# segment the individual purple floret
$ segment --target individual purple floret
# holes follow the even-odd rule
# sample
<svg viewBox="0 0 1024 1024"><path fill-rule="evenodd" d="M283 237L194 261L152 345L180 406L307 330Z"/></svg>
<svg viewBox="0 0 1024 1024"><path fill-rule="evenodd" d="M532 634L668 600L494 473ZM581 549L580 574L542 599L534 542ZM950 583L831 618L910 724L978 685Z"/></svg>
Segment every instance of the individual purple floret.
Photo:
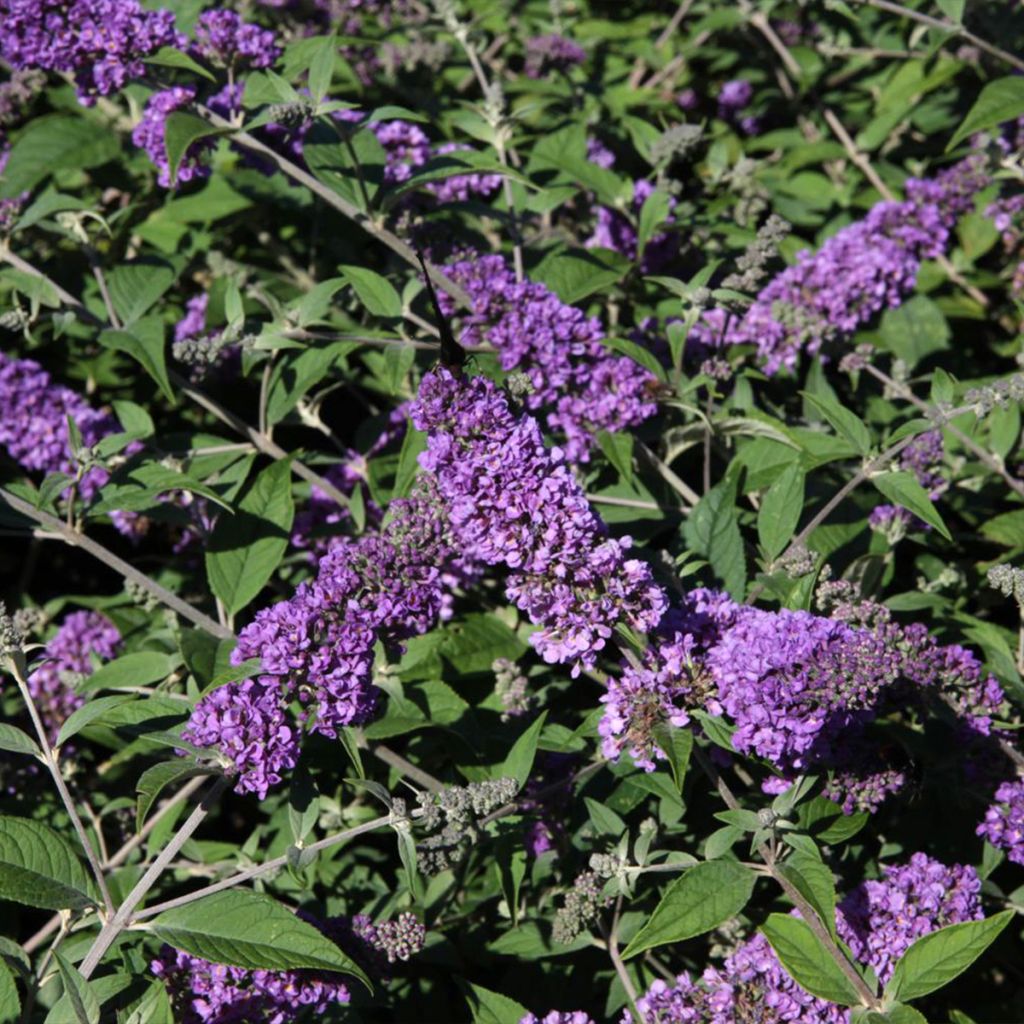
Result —
<svg viewBox="0 0 1024 1024"><path fill-rule="evenodd" d="M1001 784L995 794L995 802L987 809L983 822L977 827L977 834L983 837L994 846L1005 851L1010 860L1019 864L1024 864L1024 781L1019 779Z"/></svg>
<svg viewBox="0 0 1024 1024"><path fill-rule="evenodd" d="M514 272L500 255L488 255L456 262L446 268L451 277L469 293L472 311L462 318L461 344L470 347L487 343L495 348L504 371L519 370L528 376L532 390L522 398L529 411L543 411L549 429L565 437L564 451L571 462L587 461L599 430L616 431L632 428L655 414L657 406L652 400L654 379L650 373L627 357L615 355L602 344L603 334L599 321L564 303L544 285L517 281ZM447 315L455 314L455 306L446 295L439 296Z"/></svg>
<svg viewBox="0 0 1024 1024"><path fill-rule="evenodd" d="M586 52L578 44L558 34L549 34L531 38L526 41L524 71L527 76L534 79L539 78L553 71L563 73L586 60Z"/></svg>
<svg viewBox="0 0 1024 1024"><path fill-rule="evenodd" d="M71 713L84 703L84 698L75 691L75 686L96 669L95 659L107 660L115 656L121 645L120 633L106 617L94 611L77 611L66 616L54 636L47 642L43 662L28 678L28 688L52 743L61 726Z"/></svg>
<svg viewBox="0 0 1024 1024"><path fill-rule="evenodd" d="M466 202L475 197L485 199L494 195L501 186L502 178L500 174L466 173L428 183L426 187L439 203ZM452 142L440 145L434 151L434 156L443 156L450 153L472 151L470 146Z"/></svg>
<svg viewBox="0 0 1024 1024"><path fill-rule="evenodd" d="M647 563L626 558L630 540L609 538L604 524L592 510L561 449L546 448L536 419L513 412L505 392L483 377L463 378L442 367L425 375L412 410L413 423L428 434L428 448L420 457L422 467L435 475L459 544L476 560L491 565L503 564L512 570L505 593L539 627L530 640L547 662L571 664L573 676L592 666L619 623L643 633L655 628L667 603L663 592L653 581Z"/></svg>
<svg viewBox="0 0 1024 1024"><path fill-rule="evenodd" d="M872 967L882 984L888 981L896 962L914 941L942 927L983 918L980 899L981 881L973 867L958 865L947 866L919 851L913 854L907 864L884 866L882 880L867 880L842 900L837 909L837 930L857 961Z"/></svg>
<svg viewBox="0 0 1024 1024"><path fill-rule="evenodd" d="M67 424L70 417L79 430L83 445L90 447L117 428L110 415L93 409L81 396L68 388L53 383L49 374L34 360L16 359L0 351L0 446L26 470L46 474L60 472L75 476L76 466ZM88 501L109 477L106 470L96 466L85 473L78 486L80 495Z"/></svg>
<svg viewBox="0 0 1024 1024"><path fill-rule="evenodd" d="M815 252L804 250L793 264L772 280L758 295L742 318L733 318L722 338L719 323L708 317L690 332L693 345L713 347L720 343L754 345L765 373L773 374L784 368L793 369L801 352L817 355L827 343L844 340L884 308L897 306L914 287L921 261L942 255L958 217L973 208L975 194L989 182L976 158L968 158L930 181L907 180L905 202L878 202L865 218L838 231Z"/></svg>
<svg viewBox="0 0 1024 1024"><path fill-rule="evenodd" d="M173 12L166 10L144 10L136 0L1 0L0 5L0 56L14 68L67 72L73 74L82 103L92 103L97 95L105 95L118 90L144 74L143 58L166 46L185 46L185 38L175 31Z"/></svg>
<svg viewBox="0 0 1024 1024"><path fill-rule="evenodd" d="M177 110L190 106L195 99L196 93L192 86L175 86L151 95L146 104L141 119L132 132L132 140L135 145L145 150L158 171L158 183L166 188L171 187L170 169L165 140L166 122L168 115ZM189 146L178 166L175 183L177 185L208 176L211 170L204 161L214 143L207 139L200 139Z"/></svg>
<svg viewBox="0 0 1024 1024"><path fill-rule="evenodd" d="M349 1004L351 997L345 974L308 970L273 971L248 969L214 963L165 945L149 969L166 984L179 1024L288 1024L309 1013L314 1020L328 1012L330 1007ZM425 933L423 926L411 913L403 913L395 920L374 924L366 915L318 921L299 913L375 975L377 981L388 981L387 965L411 957L422 949Z"/></svg>
<svg viewBox="0 0 1024 1024"><path fill-rule="evenodd" d="M275 62L280 52L275 43L274 33L257 25L245 22L234 11L221 9L210 9L201 14L196 25L194 49L197 55L217 64L235 68L243 67L266 68Z"/></svg>
<svg viewBox="0 0 1024 1024"><path fill-rule="evenodd" d="M595 1024L592 1018L583 1011L557 1011L553 1010L542 1017L538 1017L530 1012L519 1020L518 1024Z"/></svg>

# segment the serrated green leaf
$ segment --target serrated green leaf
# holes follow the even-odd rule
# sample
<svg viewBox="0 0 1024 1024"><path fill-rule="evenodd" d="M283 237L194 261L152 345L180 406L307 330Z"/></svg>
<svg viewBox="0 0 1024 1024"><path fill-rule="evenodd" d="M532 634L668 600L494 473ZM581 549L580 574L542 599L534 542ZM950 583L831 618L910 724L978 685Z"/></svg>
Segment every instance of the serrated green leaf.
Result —
<svg viewBox="0 0 1024 1024"><path fill-rule="evenodd" d="M944 986L961 974L992 944L1014 916L1015 911L1007 910L985 919L947 926L922 937L911 945L897 963L885 991L886 997L903 1001L918 999Z"/></svg>
<svg viewBox="0 0 1024 1024"><path fill-rule="evenodd" d="M60 747L94 720L105 714L111 709L120 705L136 699L133 695L125 694L119 694L110 696L97 698L76 709L61 726L54 745Z"/></svg>
<svg viewBox="0 0 1024 1024"><path fill-rule="evenodd" d="M865 456L871 449L871 434L862 419L830 397L825 395L805 391L800 394L835 430L837 434L849 443L855 450Z"/></svg>
<svg viewBox="0 0 1024 1024"><path fill-rule="evenodd" d="M947 539L953 540L930 498L913 473L909 471L893 471L870 477L871 483L890 501L911 512L923 521L934 527Z"/></svg>
<svg viewBox="0 0 1024 1024"><path fill-rule="evenodd" d="M790 463L776 479L762 498L757 521L758 539L770 564L786 549L796 530L803 508L805 477L802 467L796 463Z"/></svg>
<svg viewBox="0 0 1024 1024"><path fill-rule="evenodd" d="M402 304L400 296L391 282L376 272L364 267L349 265L342 265L337 268L342 275L352 286L361 302L373 316L388 318L399 318L402 314Z"/></svg>
<svg viewBox="0 0 1024 1024"><path fill-rule="evenodd" d="M174 402L175 397L167 375L164 341L164 325L158 317L148 317L136 321L129 330L108 330L101 333L98 339L99 343L109 349L122 351L137 361L155 381L169 401Z"/></svg>
<svg viewBox="0 0 1024 1024"><path fill-rule="evenodd" d="M780 874L788 880L812 906L834 938L836 933L835 914L836 896L833 875L827 865L818 857L798 851L786 860L776 864Z"/></svg>
<svg viewBox="0 0 1024 1024"><path fill-rule="evenodd" d="M235 515L222 515L210 539L204 558L211 587L231 615L237 613L256 597L272 576L287 549L294 514L290 460L281 460L273 463L261 472L239 501Z"/></svg>
<svg viewBox="0 0 1024 1024"><path fill-rule="evenodd" d="M850 1007L859 1005L861 1001L856 989L804 920L784 914L771 914L761 929L788 973L798 984L813 995L837 1004Z"/></svg>
<svg viewBox="0 0 1024 1024"><path fill-rule="evenodd" d="M251 969L284 970L309 969L340 972L357 978L372 992L373 988L363 970L315 927L295 915L290 909L268 896L250 891L233 890L216 893L180 907L166 911L152 920L151 929L156 936L174 947L211 961Z"/></svg>
<svg viewBox="0 0 1024 1024"><path fill-rule="evenodd" d="M697 864L671 883L651 916L624 951L623 958L627 959L651 948L691 938L709 931L740 912L746 905L752 893L755 877L751 871L738 862L729 860L712 860Z"/></svg>
<svg viewBox="0 0 1024 1024"><path fill-rule="evenodd" d="M526 782L532 769L541 732L547 716L546 710L521 734L509 752L501 766L495 772L494 778L509 777L516 779L521 789Z"/></svg>
<svg viewBox="0 0 1024 1024"><path fill-rule="evenodd" d="M26 733L22 730L6 723L0 723L0 750L14 753L38 756L42 753L36 742Z"/></svg>
<svg viewBox="0 0 1024 1024"><path fill-rule="evenodd" d="M970 110L955 132L946 148L947 152L956 146L964 139L977 132L988 130L1007 122L1012 121L1024 114L1024 79L1011 75L990 82L984 86Z"/></svg>
<svg viewBox="0 0 1024 1024"><path fill-rule="evenodd" d="M63 984L64 993L61 1001L56 1004L47 1016L45 1024L68 1024L67 1012L69 1008L76 1024L98 1024L100 1017L100 1007L99 1002L90 984L70 962L58 951L54 955ZM66 1005L61 1005L66 999Z"/></svg>
<svg viewBox="0 0 1024 1024"><path fill-rule="evenodd" d="M216 127L197 115L184 111L176 110L168 114L165 123L165 145L170 179L173 187L177 182L178 169L190 146L203 139L232 133L233 129Z"/></svg>
<svg viewBox="0 0 1024 1024"><path fill-rule="evenodd" d="M161 762L147 768L140 777L136 785L137 798L136 813L136 830L141 831L149 812L162 791L169 785L201 775L213 774L214 769L182 758L177 758L172 761Z"/></svg>
<svg viewBox="0 0 1024 1024"><path fill-rule="evenodd" d="M0 815L0 899L6 899L47 910L82 910L94 905L92 884L75 851L61 835L40 822Z"/></svg>
<svg viewBox="0 0 1024 1024"><path fill-rule="evenodd" d="M504 995L489 990L471 983L470 988L471 994L468 998L473 1024L518 1024L529 1012L527 1008Z"/></svg>

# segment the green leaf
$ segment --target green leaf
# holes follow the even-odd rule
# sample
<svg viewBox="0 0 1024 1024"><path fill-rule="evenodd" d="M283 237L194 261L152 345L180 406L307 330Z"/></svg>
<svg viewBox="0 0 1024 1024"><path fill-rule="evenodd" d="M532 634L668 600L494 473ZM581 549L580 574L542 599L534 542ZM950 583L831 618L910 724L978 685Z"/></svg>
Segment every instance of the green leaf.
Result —
<svg viewBox="0 0 1024 1024"><path fill-rule="evenodd" d="M61 1003L66 999L68 1008L73 1012L76 1024L98 1024L100 1017L100 1007L99 1002L88 981L84 979L78 970L59 952L55 952L54 957L57 962L64 989L64 995L47 1016L45 1024L68 1024L66 1009L61 1007Z"/></svg>
<svg viewBox="0 0 1024 1024"><path fill-rule="evenodd" d="M92 700L75 710L62 725L60 729L54 745L60 747L95 719L103 715L112 708L136 699L134 695L126 694L118 694Z"/></svg>
<svg viewBox="0 0 1024 1024"><path fill-rule="evenodd" d="M173 284L178 276L178 269L168 261L150 257L114 267L106 276L112 303L125 328L129 327L149 310Z"/></svg>
<svg viewBox="0 0 1024 1024"><path fill-rule="evenodd" d="M605 431L599 431L597 438L602 451L612 465L626 482L631 484L633 480L633 457L634 439L632 434L622 432L612 433Z"/></svg>
<svg viewBox="0 0 1024 1024"><path fill-rule="evenodd" d="M668 194L660 189L655 189L644 202L640 212L637 239L637 260L642 257L645 247L651 239L668 221L671 207L671 200Z"/></svg>
<svg viewBox="0 0 1024 1024"><path fill-rule="evenodd" d="M0 750L15 753L38 756L42 753L36 742L22 730L14 726L4 723L0 723Z"/></svg>
<svg viewBox="0 0 1024 1024"><path fill-rule="evenodd" d="M853 985L805 921L788 915L771 914L761 929L791 977L808 992L833 1003L850 1007L859 1005L860 998Z"/></svg>
<svg viewBox="0 0 1024 1024"><path fill-rule="evenodd" d="M92 884L74 850L61 835L42 823L16 817L0 816L0 898L47 910L84 909L94 905Z"/></svg>
<svg viewBox="0 0 1024 1024"><path fill-rule="evenodd" d="M101 165L117 157L121 150L119 139L106 125L86 115L51 114L31 119L12 146L0 184L0 197L12 197L31 190L48 176L65 168L83 170Z"/></svg>
<svg viewBox="0 0 1024 1024"><path fill-rule="evenodd" d="M946 539L953 540L930 498L913 473L909 471L893 471L870 477L871 483L890 501L910 511L920 519L936 528Z"/></svg>
<svg viewBox="0 0 1024 1024"><path fill-rule="evenodd" d="M835 916L836 895L832 872L820 858L798 851L784 861L779 862L777 866L781 875L788 880L812 906L833 937L836 933Z"/></svg>
<svg viewBox="0 0 1024 1024"><path fill-rule="evenodd" d="M527 646L520 637L495 615L487 613L470 613L449 627L439 651L461 675L467 675L490 672L493 663L497 658L517 659L525 653Z"/></svg>
<svg viewBox="0 0 1024 1024"><path fill-rule="evenodd" d="M531 276L550 287L562 301L568 304L574 304L595 293L606 289L620 280L629 269L629 262L613 260L612 256L599 255L585 250L573 250L557 253L546 258Z"/></svg>
<svg viewBox="0 0 1024 1024"><path fill-rule="evenodd" d="M178 656L156 651L137 651L122 656L102 666L89 676L78 688L81 692L103 689L112 689L147 686L164 680L179 666L180 660Z"/></svg>
<svg viewBox="0 0 1024 1024"><path fill-rule="evenodd" d="M669 886L652 915L626 948L622 957L629 958L654 947L684 940L707 932L740 912L746 905L753 890L755 877L751 871L736 861L726 860L704 861L691 868Z"/></svg>
<svg viewBox="0 0 1024 1024"><path fill-rule="evenodd" d="M945 15L953 22L960 24L962 21L966 0L935 0L936 4Z"/></svg>
<svg viewBox="0 0 1024 1024"><path fill-rule="evenodd" d="M402 304L400 296L394 287L386 278L367 268L350 265L339 265L338 270L352 286L361 302L372 315L387 318L399 318L402 314Z"/></svg>
<svg viewBox="0 0 1024 1024"><path fill-rule="evenodd" d="M167 375L164 342L164 325L158 317L150 317L136 321L130 330L108 330L101 333L98 339L99 343L109 349L121 351L137 361L156 382L166 397L173 403L175 398Z"/></svg>
<svg viewBox="0 0 1024 1024"><path fill-rule="evenodd" d="M741 600L745 592L746 566L744 549L735 509L736 484L734 475L723 480L704 495L684 525L684 536L691 550L708 558L714 572L722 581L726 589L734 598Z"/></svg>
<svg viewBox="0 0 1024 1024"><path fill-rule="evenodd" d="M964 139L977 132L994 128L1005 122L1014 120L1024 113L1024 79L1014 75L997 79L985 85L974 104L954 134L946 148L947 152L952 149Z"/></svg>
<svg viewBox="0 0 1024 1024"><path fill-rule="evenodd" d="M409 424L406 430L399 458L394 487L393 497L403 497L408 494L419 471L418 457L426 448L426 434L414 428Z"/></svg>
<svg viewBox="0 0 1024 1024"><path fill-rule="evenodd" d="M308 40L308 44L315 49L309 63L308 86L314 102L319 104L329 93L338 54L338 42L334 35L330 35Z"/></svg>
<svg viewBox="0 0 1024 1024"><path fill-rule="evenodd" d="M654 738L660 750L666 755L672 775L678 791L682 793L684 783L694 742L692 729L676 727L663 723L655 727Z"/></svg>
<svg viewBox="0 0 1024 1024"><path fill-rule="evenodd" d="M171 1003L165 986L161 980L152 982L137 1004L133 1008L123 1024L175 1024Z"/></svg>
<svg viewBox="0 0 1024 1024"><path fill-rule="evenodd" d="M758 538L768 562L772 563L786 549L796 530L803 508L805 481L804 471L798 463L794 462L784 469L769 488L762 499L757 521Z"/></svg>
<svg viewBox="0 0 1024 1024"><path fill-rule="evenodd" d="M627 831L628 827L620 816L600 802L589 797L584 797L585 803L590 821L598 833L609 835L617 838Z"/></svg>
<svg viewBox="0 0 1024 1024"><path fill-rule="evenodd" d="M157 937L175 947L213 962L246 968L279 971L309 968L316 970L341 972L356 977L372 992L373 988L362 969L316 928L295 915L290 909L266 895L244 890L233 890L216 893L158 915L151 923L152 930Z"/></svg>
<svg viewBox="0 0 1024 1024"><path fill-rule="evenodd" d="M509 777L516 779L520 787L525 785L533 765L540 736L547 715L546 711L541 713L528 729L523 732L512 747L501 766L495 772L494 778Z"/></svg>
<svg viewBox="0 0 1024 1024"><path fill-rule="evenodd" d="M21 1004L14 976L4 960L0 957L0 1024L16 1024L21 1015Z"/></svg>
<svg viewBox="0 0 1024 1024"><path fill-rule="evenodd" d="M185 111L173 111L166 117L165 130L165 146L172 186L176 185L178 169L190 146L202 139L233 133L233 129L215 127L201 117Z"/></svg>
<svg viewBox="0 0 1024 1024"><path fill-rule="evenodd" d="M898 357L904 360L911 369L931 353L948 349L951 332L947 319L935 302L925 296L917 295L896 307L886 310L882 318L878 333L887 348Z"/></svg>
<svg viewBox="0 0 1024 1024"><path fill-rule="evenodd" d="M871 436L862 419L848 409L842 406L835 400L827 396L804 391L800 393L807 402L825 418L840 436L850 443L862 455L867 454L871 447Z"/></svg>
<svg viewBox="0 0 1024 1024"><path fill-rule="evenodd" d="M287 548L294 513L290 460L279 460L262 471L243 496L234 515L222 515L213 531L205 556L207 572L212 589L233 616L256 597L272 576Z"/></svg>
<svg viewBox="0 0 1024 1024"><path fill-rule="evenodd" d="M944 986L961 974L992 944L1014 916L1014 911L1007 910L985 919L947 926L920 938L910 946L897 963L885 991L886 997L902 1001L918 999Z"/></svg>
<svg viewBox="0 0 1024 1024"><path fill-rule="evenodd" d="M213 774L214 769L182 758L176 758L172 761L160 762L147 768L140 777L136 785L137 798L136 817L136 830L141 831L149 812L162 791L169 785L202 775Z"/></svg>
<svg viewBox="0 0 1024 1024"><path fill-rule="evenodd" d="M471 995L467 997L472 1015L472 1024L517 1024L530 1013L525 1007L506 996L474 984L470 984Z"/></svg>
<svg viewBox="0 0 1024 1024"><path fill-rule="evenodd" d="M212 82L216 81L216 77L200 64L183 52L170 46L163 46L155 53L143 58L143 63L158 66L167 67L190 71Z"/></svg>
<svg viewBox="0 0 1024 1024"><path fill-rule="evenodd" d="M320 802L316 786L307 768L301 763L293 770L288 798L288 815L293 841L297 844L303 842L318 821L320 810Z"/></svg>

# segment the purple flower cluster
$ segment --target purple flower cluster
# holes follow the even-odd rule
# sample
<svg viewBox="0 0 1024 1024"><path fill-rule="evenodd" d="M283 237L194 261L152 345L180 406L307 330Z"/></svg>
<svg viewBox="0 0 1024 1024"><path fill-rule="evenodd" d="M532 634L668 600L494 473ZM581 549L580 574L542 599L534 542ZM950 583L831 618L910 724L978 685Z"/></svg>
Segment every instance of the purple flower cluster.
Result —
<svg viewBox="0 0 1024 1024"><path fill-rule="evenodd" d="M15 68L70 72L74 77L82 103L91 103L96 95L108 95L143 75L144 68L142 59L164 46L183 46L186 40L174 29L174 14L167 10L147 11L135 0L1 0L0 5L0 56Z"/></svg>
<svg viewBox="0 0 1024 1024"><path fill-rule="evenodd" d="M281 971L253 970L217 964L164 945L158 958L151 962L151 971L167 985L177 1020L185 1024L288 1024L308 1012L322 1017L330 1007L349 1004L351 996L343 974L306 970ZM405 960L422 949L425 933L422 925L412 914L404 913L395 920L375 925L364 915L321 922L306 918L355 958L371 969L383 966L385 971L376 971L379 977L386 974L386 965L399 959Z"/></svg>
<svg viewBox="0 0 1024 1024"><path fill-rule="evenodd" d="M527 1013L517 1024L595 1024L592 1018L583 1011L557 1011L553 1010L542 1017L538 1017L532 1013Z"/></svg>
<svg viewBox="0 0 1024 1024"><path fill-rule="evenodd" d="M165 140L166 123L168 115L177 110L190 106L196 98L196 90L191 86L175 86L153 93L148 100L141 118L131 134L133 143L145 151L158 170L158 183L165 188L171 187L170 169ZM204 161L214 143L209 139L201 139L189 145L177 170L176 183L181 184L208 176L211 171Z"/></svg>
<svg viewBox="0 0 1024 1024"><path fill-rule="evenodd" d="M643 633L655 628L667 604L663 591L654 583L648 565L625 557L631 541L609 537L605 525L592 510L561 449L546 448L536 419L514 413L503 390L483 377L463 378L442 367L425 375L411 413L414 424L428 434L428 448L419 458L423 468L434 474L458 542L477 561L491 565L504 564L512 570L505 593L539 627L530 640L546 662L571 664L573 676L592 665L619 623Z"/></svg>
<svg viewBox="0 0 1024 1024"><path fill-rule="evenodd" d="M575 66L582 64L586 59L586 51L573 41L557 34L548 34L531 38L526 41L524 71L528 77L538 79L551 72L563 73Z"/></svg>
<svg viewBox="0 0 1024 1024"><path fill-rule="evenodd" d="M977 827L977 834L983 837L994 846L1005 851L1012 862L1024 865L1024 781L1019 780L1001 783L995 794L995 802L987 809L983 822Z"/></svg>
<svg viewBox="0 0 1024 1024"><path fill-rule="evenodd" d="M242 20L234 11L222 9L210 9L201 14L196 25L194 50L197 55L223 66L265 68L273 64L280 52L275 43L275 37L273 32Z"/></svg>
<svg viewBox="0 0 1024 1024"><path fill-rule="evenodd" d="M884 867L882 880L864 882L841 902L837 911L837 932L859 962L872 967L883 984L889 979L896 961L916 939L947 925L982 918L979 895L981 884L974 868L956 865L949 867L917 852L906 865ZM699 980L682 973L674 986L657 979L637 1005L648 1024L730 1024L755 1020L762 1024L801 1022L805 1024L849 1024L850 1011L808 994L785 971L766 938L761 933L743 943L720 967L708 967ZM632 1014L626 1010L620 1024L633 1024Z"/></svg>
<svg viewBox="0 0 1024 1024"><path fill-rule="evenodd" d="M883 985L887 982L897 961L916 940L942 927L983 918L980 900L981 882L973 867L958 865L947 866L918 851L905 865L884 866L882 879L865 881L842 900L837 909L837 931L857 961L872 967Z"/></svg>
<svg viewBox="0 0 1024 1024"><path fill-rule="evenodd" d="M602 343L603 333L598 320L563 302L543 284L516 281L515 274L500 255L488 255L456 262L447 268L449 275L469 293L472 311L462 319L461 343L467 347L488 343L496 349L503 370L525 372L532 388L523 400L530 411L545 411L548 428L565 437L565 453L571 462L587 462L597 431L619 431L637 425L656 413L656 404L651 400L654 382L652 375L625 356L614 355ZM440 300L447 315L456 312L449 297L442 295Z"/></svg>
<svg viewBox="0 0 1024 1024"><path fill-rule="evenodd" d="M95 659L109 659L115 656L121 645L120 633L105 616L93 611L78 611L66 616L54 636L47 643L43 663L28 676L28 688L51 741L54 741L61 726L71 713L84 703L84 699L75 690L75 686L95 670Z"/></svg>
<svg viewBox="0 0 1024 1024"><path fill-rule="evenodd" d="M837 232L815 253L806 250L798 255L797 261L772 280L758 295L743 317L728 324L723 343L754 345L767 374L794 368L801 350L816 355L827 342L845 339L884 308L897 306L914 287L921 261L943 254L957 217L973 208L974 196L989 181L977 159L970 157L930 181L910 179L906 186L907 200L877 203L865 218ZM694 342L711 348L718 344L725 315L716 310L690 332Z"/></svg>
<svg viewBox="0 0 1024 1024"><path fill-rule="evenodd" d="M232 658L234 665L255 658L262 664L259 677L216 689L199 702L183 735L191 744L220 748L237 777L238 792L256 792L262 799L296 761L303 727L333 738L339 727L367 721L377 709L377 693L372 681L375 643L394 644L429 629L442 614L453 576L465 567L452 543L439 501L427 483L412 498L392 502L384 527L355 539L339 540L321 560L315 581L302 584L290 599L261 610L242 632ZM291 720L288 706L297 699L305 707L298 721Z"/></svg>
<svg viewBox="0 0 1024 1024"><path fill-rule="evenodd" d="M26 470L46 474L60 472L75 476L76 465L68 430L68 418L75 422L85 446L89 448L116 428L111 415L93 409L80 395L66 387L53 383L49 374L34 360L14 358L0 351L0 446ZM95 467L86 472L79 483L79 492L87 501L107 481L108 475L104 469Z"/></svg>

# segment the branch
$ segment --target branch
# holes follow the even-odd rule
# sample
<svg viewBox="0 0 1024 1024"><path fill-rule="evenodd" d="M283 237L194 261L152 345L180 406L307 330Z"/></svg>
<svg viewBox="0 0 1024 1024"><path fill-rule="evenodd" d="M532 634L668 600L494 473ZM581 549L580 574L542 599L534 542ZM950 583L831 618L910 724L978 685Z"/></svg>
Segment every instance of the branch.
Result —
<svg viewBox="0 0 1024 1024"><path fill-rule="evenodd" d="M286 175L304 186L344 216L384 243L413 267L418 267L418 257L410 246L386 228L374 221L369 215L338 195L313 176L245 131L238 130L236 126L202 105L196 105L197 112L217 128L231 129L231 140L243 147L259 154L272 162ZM433 281L463 307L470 308L471 302L469 295L457 284L433 264L427 263L427 269Z"/></svg>
<svg viewBox="0 0 1024 1024"><path fill-rule="evenodd" d="M6 489L0 487L0 500L18 512L43 526L71 546L79 547L145 590L162 603L195 625L220 639L229 639L233 636L231 632L135 568L105 547L52 515L36 508L30 503L18 497Z"/></svg>
<svg viewBox="0 0 1024 1024"><path fill-rule="evenodd" d="M812 907L795 886L778 871L776 857L766 844L760 843L756 848L770 875L781 887L812 931L859 995L863 1004L872 1010L881 1011L883 1007L880 999L868 986L855 966L839 947ZM740 809L740 804L718 771L696 741L693 746L693 755L730 810Z"/></svg>
<svg viewBox="0 0 1024 1024"><path fill-rule="evenodd" d="M224 776L217 779L186 821L163 849L125 899L113 917L106 922L79 967L82 975L87 981L106 953L130 920L135 909L159 878L166 865L170 863L203 821L229 782Z"/></svg>

